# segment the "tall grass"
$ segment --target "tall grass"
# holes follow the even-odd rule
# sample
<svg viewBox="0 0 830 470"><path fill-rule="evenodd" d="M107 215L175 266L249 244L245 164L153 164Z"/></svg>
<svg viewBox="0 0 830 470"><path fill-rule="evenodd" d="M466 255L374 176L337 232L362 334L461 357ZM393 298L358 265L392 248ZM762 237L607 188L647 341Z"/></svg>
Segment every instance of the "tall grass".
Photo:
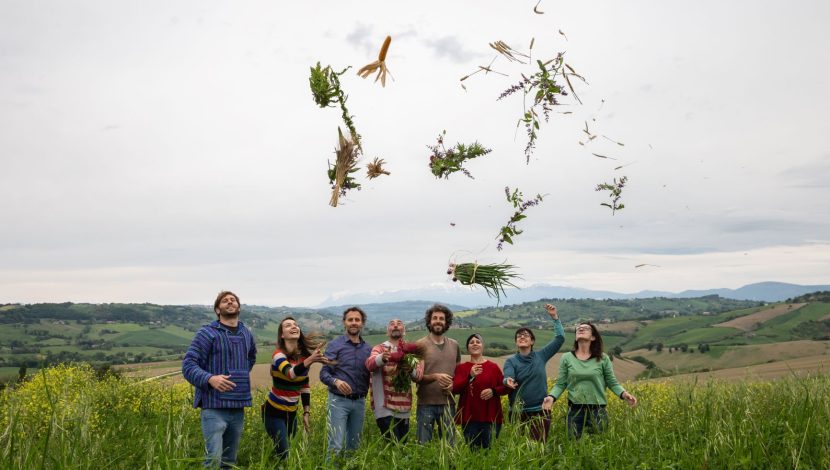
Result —
<svg viewBox="0 0 830 470"><path fill-rule="evenodd" d="M609 398L610 427L604 434L569 441L565 431L565 399L555 404L550 440L544 445L528 440L522 431L507 423L491 449L477 452L468 448L459 435L455 449L438 440L423 446L414 443L414 412L409 442L395 445L381 438L369 411L360 448L347 458L335 463L342 468L802 468L830 468L830 375L805 378L792 377L773 382L707 383L690 384L636 383L628 387L641 400L637 409L630 409L613 396ZM0 467L18 469L56 468L99 469L104 468L153 469L198 468L204 455L198 410L191 408L192 392L188 384L137 383L128 379L112 377L97 380L91 367L81 365L46 368L24 384L5 390L0 397ZM325 466L325 389L317 387L312 392L312 429L308 435L299 429L285 467L290 468L316 468ZM257 469L278 468L256 407L248 410L238 462L241 467ZM259 391L254 402L262 402L264 391Z"/></svg>

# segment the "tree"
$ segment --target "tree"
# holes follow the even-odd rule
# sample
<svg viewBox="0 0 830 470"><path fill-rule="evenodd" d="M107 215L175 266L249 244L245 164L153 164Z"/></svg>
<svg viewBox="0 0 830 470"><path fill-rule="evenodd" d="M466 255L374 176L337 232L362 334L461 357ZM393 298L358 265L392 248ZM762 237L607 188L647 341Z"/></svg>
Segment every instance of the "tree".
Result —
<svg viewBox="0 0 830 470"><path fill-rule="evenodd" d="M25 379L27 374L27 367L25 363L20 366L18 373L18 383L22 383Z"/></svg>

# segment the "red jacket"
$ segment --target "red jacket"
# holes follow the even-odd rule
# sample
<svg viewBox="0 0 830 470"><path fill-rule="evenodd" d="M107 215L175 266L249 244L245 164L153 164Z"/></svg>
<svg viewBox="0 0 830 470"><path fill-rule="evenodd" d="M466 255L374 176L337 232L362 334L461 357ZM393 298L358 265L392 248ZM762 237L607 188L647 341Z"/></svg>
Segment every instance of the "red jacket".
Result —
<svg viewBox="0 0 830 470"><path fill-rule="evenodd" d="M498 365L486 359L482 364L484 370L470 382L470 372L474 364L470 362L459 363L455 370L453 385L453 393L460 395L459 408L456 414L456 423L463 424L471 421L496 423L501 424L503 420L502 404L499 397L508 393L509 389L503 385L503 374ZM494 392L493 397L488 400L482 400L480 396L481 392L491 387Z"/></svg>

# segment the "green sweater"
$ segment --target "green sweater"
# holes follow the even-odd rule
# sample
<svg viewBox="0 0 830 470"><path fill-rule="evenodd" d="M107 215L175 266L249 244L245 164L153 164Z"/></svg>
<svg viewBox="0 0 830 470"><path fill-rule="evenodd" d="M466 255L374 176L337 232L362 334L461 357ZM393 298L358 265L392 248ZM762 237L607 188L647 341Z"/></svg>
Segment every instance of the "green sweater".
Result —
<svg viewBox="0 0 830 470"><path fill-rule="evenodd" d="M568 392L568 401L577 404L607 405L605 390L607 386L613 393L619 397L625 390L619 383L614 373L612 363L607 355L603 353L600 362L593 358L583 361L577 358L572 351L564 354L560 360L559 373L555 384L549 393L557 400L566 388Z"/></svg>

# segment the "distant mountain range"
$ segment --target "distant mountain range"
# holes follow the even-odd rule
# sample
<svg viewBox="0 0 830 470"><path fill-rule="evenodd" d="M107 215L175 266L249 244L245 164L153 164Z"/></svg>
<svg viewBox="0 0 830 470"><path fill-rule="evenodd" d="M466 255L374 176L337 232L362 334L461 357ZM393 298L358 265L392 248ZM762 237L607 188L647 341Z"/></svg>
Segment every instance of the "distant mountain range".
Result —
<svg viewBox="0 0 830 470"><path fill-rule="evenodd" d="M780 301L813 292L830 290L830 285L800 285L777 282L761 282L734 289L687 290L679 293L660 291L643 291L631 294L538 284L520 289L506 289L507 295L502 298L502 305L516 304L544 299L626 299L660 297L675 298L688 298L712 295L739 300L750 300L770 302ZM472 308L493 306L497 304L495 299L488 297L481 289L473 289L457 286L438 286L427 288L369 293L360 293L328 298L315 308L328 310L335 306L381 304L396 302L419 301L424 305L436 302Z"/></svg>

